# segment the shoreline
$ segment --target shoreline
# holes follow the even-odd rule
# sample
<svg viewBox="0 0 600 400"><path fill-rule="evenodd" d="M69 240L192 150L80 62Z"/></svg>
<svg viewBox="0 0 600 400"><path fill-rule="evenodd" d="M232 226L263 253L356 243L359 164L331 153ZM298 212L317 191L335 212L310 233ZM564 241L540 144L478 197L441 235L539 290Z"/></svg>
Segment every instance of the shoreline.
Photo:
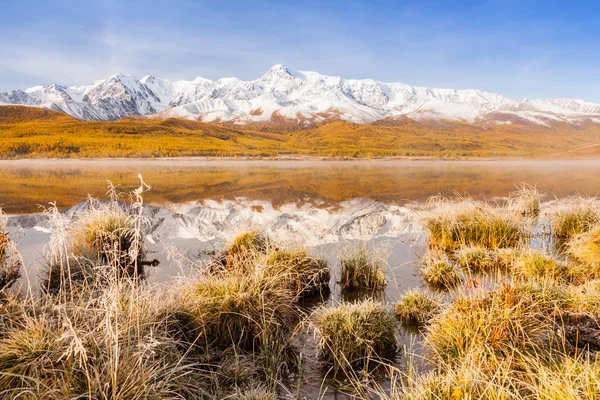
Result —
<svg viewBox="0 0 600 400"><path fill-rule="evenodd" d="M423 162L432 163L463 163L494 162L544 163L559 161L563 162L592 163L599 162L600 158L578 158L574 159L564 158L536 158L507 156L487 157L463 157L455 158L433 157L385 157L363 158L333 158L314 156L299 156L257 157L221 157L201 156L150 158L133 158L125 157L113 158L109 157L97 158L36 158L0 159L0 167L13 166L17 164L45 164L80 165L84 163L112 162L120 164L136 164L140 163L162 165L169 163L194 166L226 164L241 164L245 163L264 164L297 163L304 163L329 165L354 164L406 163L406 164Z"/></svg>

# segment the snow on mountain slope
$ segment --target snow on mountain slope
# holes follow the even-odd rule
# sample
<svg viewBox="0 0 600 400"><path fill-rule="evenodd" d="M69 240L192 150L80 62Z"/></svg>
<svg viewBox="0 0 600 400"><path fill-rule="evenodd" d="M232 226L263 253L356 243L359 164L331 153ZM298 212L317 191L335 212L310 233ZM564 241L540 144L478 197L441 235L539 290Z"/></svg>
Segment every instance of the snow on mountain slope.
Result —
<svg viewBox="0 0 600 400"><path fill-rule="evenodd" d="M199 77L191 81L173 81L145 75L140 81L131 75L117 74L88 86L66 87L58 85L36 86L29 89L0 93L0 103L29 105L61 111L83 120L114 120L127 116L174 117L214 121L232 121L236 123L264 122L282 118L310 123L338 119L359 123L370 123L386 118L409 117L415 119L446 119L473 122L498 123L526 123L547 124L553 121L576 123L584 121L597 121L600 117L600 105L573 99L510 99L497 94L479 90L463 90L414 87L400 83L385 83L368 79L358 80L322 75L315 72L295 71L281 65L275 65L260 78L252 81L243 81L236 78L224 78L214 81Z"/></svg>

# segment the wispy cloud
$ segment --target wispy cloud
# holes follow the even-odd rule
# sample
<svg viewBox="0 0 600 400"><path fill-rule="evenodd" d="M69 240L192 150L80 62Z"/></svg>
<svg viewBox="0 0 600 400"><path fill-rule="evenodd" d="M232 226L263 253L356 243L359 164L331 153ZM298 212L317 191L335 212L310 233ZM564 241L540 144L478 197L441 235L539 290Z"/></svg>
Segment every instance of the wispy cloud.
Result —
<svg viewBox="0 0 600 400"><path fill-rule="evenodd" d="M96 2L65 0L44 3L24 0L5 4L0 18L0 91L44 83L79 84L91 82L117 72L131 73L139 77L146 74L185 79L201 76L213 79L226 76L254 79L275 63L283 63L297 69L311 70L353 78L371 78L427 86L486 89L510 96L552 97L567 96L600 101L596 72L600 58L595 49L600 31L593 20L594 10L600 11L600 6L590 2L586 11L557 2L513 1L457 2L411 1L307 1L301 2L239 1L234 2L178 0L166 4L153 0L104 0Z"/></svg>

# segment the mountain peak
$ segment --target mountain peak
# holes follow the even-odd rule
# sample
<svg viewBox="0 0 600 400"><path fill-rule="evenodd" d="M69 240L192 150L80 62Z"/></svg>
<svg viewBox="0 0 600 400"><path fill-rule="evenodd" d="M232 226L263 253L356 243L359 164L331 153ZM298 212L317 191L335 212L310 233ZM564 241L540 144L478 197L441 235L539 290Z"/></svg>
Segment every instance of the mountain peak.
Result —
<svg viewBox="0 0 600 400"><path fill-rule="evenodd" d="M282 78L288 80L296 78L303 79L305 75L297 71L291 69L281 64L274 64L260 79L264 81L269 81L276 80Z"/></svg>
<svg viewBox="0 0 600 400"><path fill-rule="evenodd" d="M585 121L600 124L600 105L572 99L515 100L481 90L463 90L416 87L398 83L386 83L369 79L347 79L306 71L295 71L282 64L274 64L261 78L247 82L236 78L224 78L213 81L199 77L193 80L170 80L148 75L139 80L125 73L118 73L88 86L69 87L55 86L36 87L21 91L0 93L0 103L32 105L49 108L58 108L82 120L112 120L132 115L168 116L216 121L233 121L237 123L268 122L276 116L308 124L338 119L359 123L368 123L388 118L445 119L480 123L509 123L516 121L546 125L556 122L576 124Z"/></svg>

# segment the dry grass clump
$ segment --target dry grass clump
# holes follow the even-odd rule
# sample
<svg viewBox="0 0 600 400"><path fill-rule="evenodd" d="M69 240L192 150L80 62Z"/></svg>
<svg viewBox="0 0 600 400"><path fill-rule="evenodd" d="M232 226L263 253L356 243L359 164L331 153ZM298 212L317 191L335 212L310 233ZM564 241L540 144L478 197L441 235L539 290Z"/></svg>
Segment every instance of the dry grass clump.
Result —
<svg viewBox="0 0 600 400"><path fill-rule="evenodd" d="M234 343L246 348L251 347L260 342L261 337L282 330L289 329L295 316L293 304L295 299L291 292L281 280L281 276L251 275L238 274L219 277L201 277L186 288L182 301L189 308L189 312L203 329L203 339L207 345L213 345L217 346L229 343Z"/></svg>
<svg viewBox="0 0 600 400"><path fill-rule="evenodd" d="M195 376L194 381L186 382L183 376L196 374L193 361L185 359L185 355L177 350L174 339L168 335L163 322L158 316L154 293L136 288L132 282L113 282L101 289L89 287L90 296L63 301L69 296L44 297L28 299L35 311L31 314L25 313L15 319L9 328L0 336L0 393L3 397L15 398L26 393L33 398L55 399L78 398L131 399L184 397L200 386L202 375Z"/></svg>
<svg viewBox="0 0 600 400"><path fill-rule="evenodd" d="M365 300L357 303L343 303L337 306L323 306L314 311L312 316L315 332L319 342L318 346L320 357L327 363L333 364L336 369L354 365L365 365L371 360L382 360L396 352L397 345L396 341L394 316L384 304L370 300Z"/></svg>
<svg viewBox="0 0 600 400"><path fill-rule="evenodd" d="M120 201L121 194L117 193L115 186L109 183L109 201L103 202L90 198L88 208L79 214L72 220L59 212L55 204L47 211L52 225L52 233L49 245L48 267L42 281L44 290L50 293L69 293L85 284L107 282L115 278L145 278L144 267L148 265L158 265L158 260L146 261L146 250L144 244L144 231L150 222L143 215L143 202L142 193L149 188L140 177L140 186L130 193L130 203L124 203Z"/></svg>
<svg viewBox="0 0 600 400"><path fill-rule="evenodd" d="M540 212L540 194L536 187L524 183L520 185L516 191L510 194L508 205L510 209L515 211L521 215L527 217L537 217Z"/></svg>
<svg viewBox="0 0 600 400"><path fill-rule="evenodd" d="M237 255L249 252L264 254L266 252L269 245L269 238L264 233L259 230L254 230L245 232L235 237L232 243L226 252L229 255Z"/></svg>
<svg viewBox="0 0 600 400"><path fill-rule="evenodd" d="M393 383L391 390L387 391L382 390L378 391L379 398L385 400L491 400L521 399L518 389L521 385L515 387L515 382L510 381L510 370L500 368L495 374L490 374L480 369L478 365L465 360L464 365L455 366L444 371L433 371L426 373L415 371L410 371L406 373L402 371L396 371L400 377Z"/></svg>
<svg viewBox="0 0 600 400"><path fill-rule="evenodd" d="M47 293L56 294L60 292L67 293L71 293L92 284L98 278L96 268L90 260L82 257L72 257L61 262L57 262L48 265L45 273L41 280L42 290Z"/></svg>
<svg viewBox="0 0 600 400"><path fill-rule="evenodd" d="M503 249L498 249L492 252L492 257L494 261L495 267L501 270L506 271L510 270L523 251L521 248L501 248Z"/></svg>
<svg viewBox="0 0 600 400"><path fill-rule="evenodd" d="M579 314L588 314L593 316L600 315L600 280L595 279L576 286L573 285L568 287L569 304L567 310Z"/></svg>
<svg viewBox="0 0 600 400"><path fill-rule="evenodd" d="M436 212L425 221L425 227L429 233L429 243L431 247L448 251L452 251L465 246L481 246L490 249L495 249L509 247L515 247L521 243L525 236L521 221L518 217L504 209L494 207L484 204L475 203L466 205L456 204L453 209L444 208Z"/></svg>
<svg viewBox="0 0 600 400"><path fill-rule="evenodd" d="M435 358L450 365L462 362L467 357L477 364L485 364L489 369L494 369L506 358L521 357L528 354L544 354L554 337L553 325L548 321L545 311L536 300L536 295L527 289L503 286L498 290L483 296L460 295L429 325L426 335L426 343Z"/></svg>
<svg viewBox="0 0 600 400"><path fill-rule="evenodd" d="M19 253L15 244L10 238L9 234L5 230L5 215L0 207L0 292L10 288L21 276L21 268L23 263Z"/></svg>
<svg viewBox="0 0 600 400"><path fill-rule="evenodd" d="M516 260L511 271L518 277L525 279L546 279L554 281L566 281L569 277L569 271L566 265L541 251L533 249L528 249L523 252Z"/></svg>
<svg viewBox="0 0 600 400"><path fill-rule="evenodd" d="M440 296L425 290L416 288L413 288L404 293L395 305L396 314L407 324L413 324L418 326L422 326L430 321L430 319L440 311L442 303Z"/></svg>
<svg viewBox="0 0 600 400"><path fill-rule="evenodd" d="M341 269L340 284L343 291L376 291L382 289L387 284L386 269L386 261L384 256L377 250L373 248L369 248L366 244L358 244L346 250L341 259Z"/></svg>
<svg viewBox="0 0 600 400"><path fill-rule="evenodd" d="M43 396L61 388L59 382L63 379L62 375L67 373L65 362L60 362L62 354L66 351L66 347L60 340L60 336L63 332L57 324L44 316L34 318L26 316L18 328L14 328L5 333L0 340L0 393L9 397L17 395L21 389L34 386L36 382L43 381L46 387L36 393Z"/></svg>
<svg viewBox="0 0 600 400"><path fill-rule="evenodd" d="M437 288L450 289L456 286L462 282L462 278L458 267L450 260L445 252L437 249L431 249L425 256L422 261L421 270L421 275L424 280L431 285Z"/></svg>
<svg viewBox="0 0 600 400"><path fill-rule="evenodd" d="M323 294L329 291L330 270L325 260L313 257L305 250L298 250L290 251L277 249L268 255L265 263L268 269L274 273L278 273L284 278L289 281L289 287L296 296L310 296L319 294Z"/></svg>
<svg viewBox="0 0 600 400"><path fill-rule="evenodd" d="M567 253L577 262L581 265L581 272L589 278L600 278L600 226L589 231L575 235L567 244Z"/></svg>
<svg viewBox="0 0 600 400"><path fill-rule="evenodd" d="M272 391L265 387L257 387L253 388L247 390L227 397L227 399L236 400L276 400L276 394Z"/></svg>
<svg viewBox="0 0 600 400"><path fill-rule="evenodd" d="M569 400L592 400L600 398L600 364L597 355L585 352L574 356L562 353L552 358L547 362L540 357L526 359L526 375L528 379L527 385L522 392L529 392L533 394L532 398L548 400L560 399Z"/></svg>
<svg viewBox="0 0 600 400"><path fill-rule="evenodd" d="M444 369L423 374L416 371L396 371L400 377L393 383L391 390L386 394L382 389L379 398L386 400L435 400L450 399L505 400L510 399L519 400L532 399L555 400L592 400L600 397L600 364L595 356L583 353L574 356L561 351L555 351L551 357L527 354L519 358L518 363L514 363L512 358L508 358L493 371L489 371L469 358L463 359L461 363Z"/></svg>
<svg viewBox="0 0 600 400"><path fill-rule="evenodd" d="M477 273L493 269L496 265L493 255L487 248L480 246L469 246L458 249L455 253L454 256L459 266L468 271Z"/></svg>
<svg viewBox="0 0 600 400"><path fill-rule="evenodd" d="M325 293L329 290L330 271L326 261L312 256L307 250L301 249L287 250L276 247L262 234L256 231L238 236L237 244L229 247L210 262L207 268L208 272L215 276L246 275L254 275L277 276L281 285L291 290L293 294L297 298Z"/></svg>
<svg viewBox="0 0 600 400"><path fill-rule="evenodd" d="M143 202L142 193L150 188L140 177L140 187L130 193L130 204L125 204L120 201L121 194L117 193L116 187L109 182L109 193L110 201L106 202L90 199L89 208L80 215L68 229L68 233L73 256L85 258L97 266L106 266L105 274L113 274L118 277L143 277L145 264L155 265L156 261L146 263L143 233L144 229L149 225L148 219L143 216ZM64 254L60 260L64 262Z"/></svg>
<svg viewBox="0 0 600 400"><path fill-rule="evenodd" d="M596 199L587 199L578 197L571 200L567 207L556 212L551 219L551 223L552 233L556 236L563 239L568 239L574 236L588 231L600 223L600 209L596 203Z"/></svg>
<svg viewBox="0 0 600 400"><path fill-rule="evenodd" d="M0 292L10 288L21 276L22 260L7 232L1 231L2 227L0 221ZM0 218L2 218L0 209Z"/></svg>
<svg viewBox="0 0 600 400"><path fill-rule="evenodd" d="M250 267L251 269L257 258L265 255L270 251L274 250L269 237L264 233L257 229L245 232L236 236L229 245L212 260L207 267L211 273L225 273Z"/></svg>
<svg viewBox="0 0 600 400"><path fill-rule="evenodd" d="M138 251L133 258L131 251L134 246L134 226L127 211L115 201L109 205L98 203L80 217L72 228L72 235L74 252L76 256L88 258L98 265L115 265L119 267L116 271L132 276L140 273L143 254Z"/></svg>

